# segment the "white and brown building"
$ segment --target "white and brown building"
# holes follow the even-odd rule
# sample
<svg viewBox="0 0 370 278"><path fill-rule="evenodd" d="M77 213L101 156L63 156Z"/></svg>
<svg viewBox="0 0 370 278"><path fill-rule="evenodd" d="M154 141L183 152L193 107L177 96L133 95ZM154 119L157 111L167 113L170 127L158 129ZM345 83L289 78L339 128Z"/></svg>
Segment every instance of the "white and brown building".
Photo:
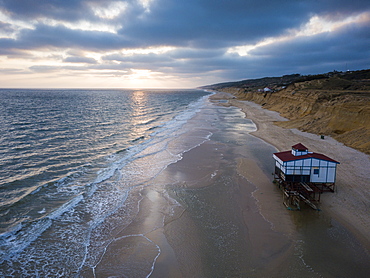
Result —
<svg viewBox="0 0 370 278"><path fill-rule="evenodd" d="M329 191L334 192L337 166L339 162L321 153L309 152L307 147L300 143L292 146L292 150L275 153L272 155L275 160L275 170L274 174L279 183L284 187L286 191L294 192L298 192L310 199L314 199L318 192L318 198L322 192Z"/></svg>

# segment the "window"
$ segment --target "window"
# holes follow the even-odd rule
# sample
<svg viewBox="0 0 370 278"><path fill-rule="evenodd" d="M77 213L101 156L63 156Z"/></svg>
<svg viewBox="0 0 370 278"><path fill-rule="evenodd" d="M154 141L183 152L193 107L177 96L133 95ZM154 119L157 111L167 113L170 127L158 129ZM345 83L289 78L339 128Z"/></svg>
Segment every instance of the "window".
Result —
<svg viewBox="0 0 370 278"><path fill-rule="evenodd" d="M319 175L319 169L318 168L314 169L314 172L312 172L316 175Z"/></svg>

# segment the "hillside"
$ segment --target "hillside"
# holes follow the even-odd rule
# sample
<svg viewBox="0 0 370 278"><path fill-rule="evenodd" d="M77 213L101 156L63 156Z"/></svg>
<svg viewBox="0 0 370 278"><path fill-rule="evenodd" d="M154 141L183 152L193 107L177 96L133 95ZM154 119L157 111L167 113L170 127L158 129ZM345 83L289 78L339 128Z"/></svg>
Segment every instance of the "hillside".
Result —
<svg viewBox="0 0 370 278"><path fill-rule="evenodd" d="M231 93L239 99L252 101L261 105L267 109L279 112L284 117L290 121L274 123L285 128L295 128L320 135L329 135L348 146L359 150L370 155L370 69L351 72L333 72L325 74L303 76L296 74L279 77L270 77L236 82L222 83L203 87L203 88Z"/></svg>

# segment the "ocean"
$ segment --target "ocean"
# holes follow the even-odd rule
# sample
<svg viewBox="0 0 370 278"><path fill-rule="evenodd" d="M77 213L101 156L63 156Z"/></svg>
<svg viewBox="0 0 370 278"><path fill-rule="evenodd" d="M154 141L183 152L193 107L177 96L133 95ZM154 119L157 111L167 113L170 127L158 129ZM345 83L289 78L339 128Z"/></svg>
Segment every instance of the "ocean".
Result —
<svg viewBox="0 0 370 278"><path fill-rule="evenodd" d="M104 237L104 231L96 231L107 225L115 225L113 220L107 219L125 205L128 192L136 187L144 186L168 165L180 159L183 152L195 146L187 145L169 152L166 147L175 138L185 132L184 125L198 110L208 92L197 90L44 90L0 89L0 261L2 274L11 274L25 276L34 276L36 272L42 276L41 265L49 276L58 275L55 269L46 267L55 264L68 265L76 274L87 259L92 237ZM195 145L208 138L200 138ZM47 233L53 233L52 237ZM74 247L69 243L75 243Z"/></svg>

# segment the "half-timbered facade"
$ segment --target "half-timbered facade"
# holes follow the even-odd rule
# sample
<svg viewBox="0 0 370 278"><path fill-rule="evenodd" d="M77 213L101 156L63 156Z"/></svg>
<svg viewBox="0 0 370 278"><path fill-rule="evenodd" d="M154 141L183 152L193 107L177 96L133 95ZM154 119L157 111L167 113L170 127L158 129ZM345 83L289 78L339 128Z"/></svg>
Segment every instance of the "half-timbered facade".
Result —
<svg viewBox="0 0 370 278"><path fill-rule="evenodd" d="M283 181L322 183L335 183L336 175L336 169L338 162L322 154L318 153L309 152L305 146L301 144L297 144L293 146L291 151L286 151L272 154L275 160L275 174L279 176Z"/></svg>
<svg viewBox="0 0 370 278"><path fill-rule="evenodd" d="M275 153L272 155L275 160L275 170L274 174L280 185L284 188L285 194L290 195L301 196L301 199L312 200L319 200L321 192L329 191L334 192L336 176L336 169L339 162L323 154L311 152L302 144L300 143L292 146L292 150Z"/></svg>

